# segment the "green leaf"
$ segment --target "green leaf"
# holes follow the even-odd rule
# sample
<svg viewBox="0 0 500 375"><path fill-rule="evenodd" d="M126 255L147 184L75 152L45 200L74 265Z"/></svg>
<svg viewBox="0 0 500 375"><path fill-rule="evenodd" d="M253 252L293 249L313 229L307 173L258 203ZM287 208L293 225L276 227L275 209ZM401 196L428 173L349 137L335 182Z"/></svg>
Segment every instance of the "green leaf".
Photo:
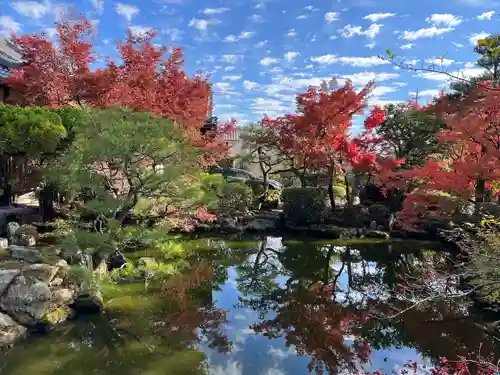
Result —
<svg viewBox="0 0 500 375"><path fill-rule="evenodd" d="M392 56L392 52L388 49L386 49L386 53L390 58Z"/></svg>

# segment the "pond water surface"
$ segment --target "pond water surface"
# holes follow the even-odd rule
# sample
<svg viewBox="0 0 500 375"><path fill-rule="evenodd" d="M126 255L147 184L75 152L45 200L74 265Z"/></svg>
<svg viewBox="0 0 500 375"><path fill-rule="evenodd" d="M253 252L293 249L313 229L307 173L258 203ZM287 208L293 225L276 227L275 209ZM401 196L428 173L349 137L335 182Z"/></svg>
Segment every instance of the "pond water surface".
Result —
<svg viewBox="0 0 500 375"><path fill-rule="evenodd" d="M106 300L106 314L79 318L60 327L48 336L33 337L0 356L0 375L75 375L86 374L109 375L182 375L186 374L255 375L347 374L358 368L389 373L402 369L408 361L418 361L423 372L443 355L449 358L481 349L481 353L493 354L497 352L495 341L484 333L477 323L481 320L464 300L448 301L431 300L400 314L410 304L394 294L394 287L405 273L418 277L445 260L443 253L435 253L437 245L409 242L340 244L268 237L254 240L226 241L219 239L203 239L185 243L197 249L192 265L184 275L172 278L160 288L142 283L122 285L107 285L104 289Z"/></svg>

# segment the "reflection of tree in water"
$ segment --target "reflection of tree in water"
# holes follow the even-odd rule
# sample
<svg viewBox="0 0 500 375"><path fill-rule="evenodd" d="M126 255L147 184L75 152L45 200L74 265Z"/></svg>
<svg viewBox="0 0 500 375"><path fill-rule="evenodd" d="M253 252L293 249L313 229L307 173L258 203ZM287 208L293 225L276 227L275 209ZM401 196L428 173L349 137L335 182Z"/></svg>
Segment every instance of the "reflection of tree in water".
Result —
<svg viewBox="0 0 500 375"><path fill-rule="evenodd" d="M280 250L267 250L264 242L255 257L239 266L238 286L241 292L240 305L251 308L259 313L260 321L253 326L254 330L268 337L283 337L289 345L294 345L299 355L311 355L310 369L320 373L324 370L331 374L368 361L371 348L378 349L404 347L413 348L436 363L441 355L452 359L461 354L471 353L481 348L482 355L495 351L495 341L488 337L470 314L464 301L430 300L395 318L389 319L395 312L404 310L410 303L400 299L394 289L404 274L411 274L417 279L428 273L428 267L443 262L443 256L410 251L405 244L399 248L394 243L389 250L387 244L365 251L347 247L315 246L305 244L289 245ZM289 277L282 287L274 279L278 275ZM354 344L350 345L345 342L346 338L354 338Z"/></svg>
<svg viewBox="0 0 500 375"><path fill-rule="evenodd" d="M209 347L218 349L221 352L226 353L230 351L230 344L224 331L222 325L230 323L227 319L225 311L214 306L212 299L213 282L215 274L213 265L210 263L202 262L192 267L185 273L171 278L166 285L165 289L165 293L170 305L170 312L168 316L168 328L170 332L179 332L175 334L188 334L195 339L208 342Z"/></svg>

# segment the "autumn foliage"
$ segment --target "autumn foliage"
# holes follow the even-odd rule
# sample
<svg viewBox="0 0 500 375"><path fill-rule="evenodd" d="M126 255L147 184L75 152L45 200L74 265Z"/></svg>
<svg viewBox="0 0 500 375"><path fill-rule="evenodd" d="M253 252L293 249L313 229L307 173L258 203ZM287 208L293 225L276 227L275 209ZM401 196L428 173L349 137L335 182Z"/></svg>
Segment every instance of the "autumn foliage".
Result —
<svg viewBox="0 0 500 375"><path fill-rule="evenodd" d="M455 202L471 202L480 203L484 201L487 192L500 178L500 106L500 92L482 86L462 100L440 97L436 102L422 110L432 111L439 114L445 121L445 126L436 136L438 141L446 151L437 159L430 158L422 167L399 172L391 172L387 174L387 184L394 187L403 188L411 181L418 187L408 194L402 211L399 216L401 221L408 224L414 223L424 216L437 218L450 217L455 213L457 207L450 198L455 198Z"/></svg>
<svg viewBox="0 0 500 375"><path fill-rule="evenodd" d="M57 25L58 44L53 43L42 35L13 36L25 60L28 64L14 70L6 83L13 89L12 102L25 106L34 105L47 107L84 106L103 108L117 106L153 113L175 121L192 141L194 145L206 148L208 152L204 156L204 161L213 162L226 151L225 146L219 137L201 135L199 130L206 119L209 111L209 102L210 88L207 77L199 73L190 77L183 71L184 59L182 48L170 48L170 54L166 57L167 47L152 44L157 32L151 31L143 35L135 36L129 31L125 40L117 42L118 59L116 61L108 57L102 62L93 51L92 38L93 27L83 16L75 19L62 22ZM221 133L234 124L230 123L218 127ZM93 69L92 64L103 62L105 67Z"/></svg>

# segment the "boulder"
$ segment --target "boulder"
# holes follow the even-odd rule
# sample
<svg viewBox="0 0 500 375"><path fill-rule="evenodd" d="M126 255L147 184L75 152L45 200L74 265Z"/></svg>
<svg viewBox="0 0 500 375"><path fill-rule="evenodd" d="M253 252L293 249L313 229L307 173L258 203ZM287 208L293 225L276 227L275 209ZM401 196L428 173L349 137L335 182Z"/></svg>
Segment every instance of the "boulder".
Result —
<svg viewBox="0 0 500 375"><path fill-rule="evenodd" d="M15 259L24 260L31 263L42 263L42 255L36 248L14 245L10 245L8 248L11 257Z"/></svg>
<svg viewBox="0 0 500 375"><path fill-rule="evenodd" d="M22 269L22 273L25 278L34 282L39 281L46 283L50 283L54 278L57 274L60 268L56 266L51 266L47 264L43 264L39 263L40 264L32 264Z"/></svg>
<svg viewBox="0 0 500 375"><path fill-rule="evenodd" d="M151 264L155 264L158 262L152 257L142 257L137 261L138 266L143 266L141 267L147 266Z"/></svg>
<svg viewBox="0 0 500 375"><path fill-rule="evenodd" d="M8 240L9 239L4 238L0 238L0 249L7 249L9 245Z"/></svg>
<svg viewBox="0 0 500 375"><path fill-rule="evenodd" d="M127 264L127 260L123 253L120 251L116 251L111 254L108 257L106 261L107 266L107 270L110 272L115 269L119 269L126 265Z"/></svg>
<svg viewBox="0 0 500 375"><path fill-rule="evenodd" d="M19 323L25 326L33 327L42 321L47 312L48 304L51 298L51 291L48 285L42 282L37 282L31 285L23 276L18 276L10 286L7 291L0 299L0 308L12 317Z"/></svg>
<svg viewBox="0 0 500 375"><path fill-rule="evenodd" d="M247 224L245 229L248 231L259 232L265 232L272 231L277 229L276 220L266 219L261 218L257 218L252 220Z"/></svg>
<svg viewBox="0 0 500 375"><path fill-rule="evenodd" d="M18 236L16 236L12 238L12 242L14 245L31 247L36 245L36 239L35 237L28 234L23 233Z"/></svg>
<svg viewBox="0 0 500 375"><path fill-rule="evenodd" d="M19 226L19 227L15 232L15 236L19 237L23 234L25 234L34 237L35 239L38 238L38 232L36 227L32 225L25 225L27 224Z"/></svg>
<svg viewBox="0 0 500 375"><path fill-rule="evenodd" d="M103 311L104 307L102 296L99 292L94 292L92 293L87 293L79 295L75 300L70 306L74 310L76 315L89 314L97 314Z"/></svg>
<svg viewBox="0 0 500 375"><path fill-rule="evenodd" d="M20 275L21 271L19 270L0 270L0 297L5 293L16 277Z"/></svg>
<svg viewBox="0 0 500 375"><path fill-rule="evenodd" d="M479 212L483 214L487 214L492 215L498 217L500 217L500 204L492 202L483 202L485 203L480 203L478 204Z"/></svg>
<svg viewBox="0 0 500 375"><path fill-rule="evenodd" d="M16 322L9 316L0 312L0 348L7 348L13 345L20 339L24 337L27 333L27 329Z"/></svg>
<svg viewBox="0 0 500 375"><path fill-rule="evenodd" d="M381 231L375 230L370 230L365 233L365 237L368 238L385 239L389 239L390 237L389 233Z"/></svg>
<svg viewBox="0 0 500 375"><path fill-rule="evenodd" d="M10 239L15 237L17 231L20 227L20 225L16 222L9 222L7 225L7 237Z"/></svg>

